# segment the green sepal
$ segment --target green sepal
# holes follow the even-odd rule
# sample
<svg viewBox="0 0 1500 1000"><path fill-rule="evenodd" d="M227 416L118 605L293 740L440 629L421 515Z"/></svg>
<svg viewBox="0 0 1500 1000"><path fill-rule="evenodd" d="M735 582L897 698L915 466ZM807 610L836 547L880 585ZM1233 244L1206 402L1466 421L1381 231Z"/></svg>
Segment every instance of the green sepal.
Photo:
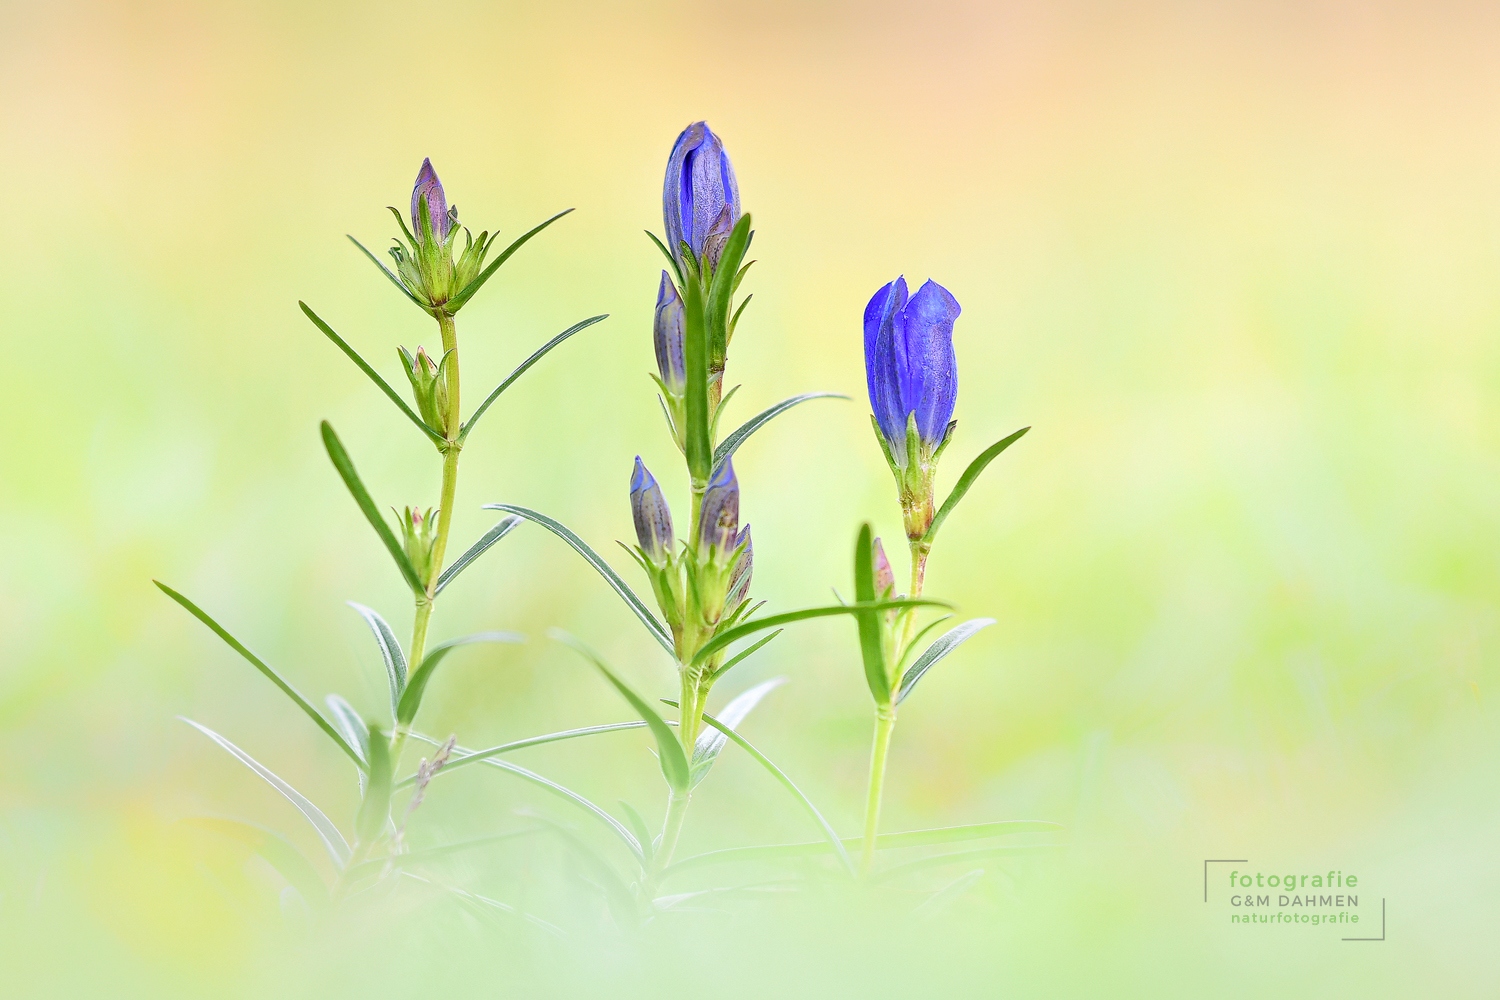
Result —
<svg viewBox="0 0 1500 1000"><path fill-rule="evenodd" d="M464 287L443 306L450 315L456 313L520 247L551 224L574 210L570 208L559 213L544 221L515 240L497 257L471 282Z"/></svg>
<svg viewBox="0 0 1500 1000"><path fill-rule="evenodd" d="M711 345L704 290L696 275L687 281L681 291L684 304L685 420L684 434L686 459L691 478L697 483L707 483L712 470L712 447L708 395Z"/></svg>

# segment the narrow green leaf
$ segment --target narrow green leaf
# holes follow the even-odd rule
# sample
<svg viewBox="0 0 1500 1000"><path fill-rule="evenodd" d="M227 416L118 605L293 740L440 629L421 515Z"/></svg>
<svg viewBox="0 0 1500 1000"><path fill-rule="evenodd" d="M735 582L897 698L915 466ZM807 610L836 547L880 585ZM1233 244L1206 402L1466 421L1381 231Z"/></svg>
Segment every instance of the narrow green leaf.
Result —
<svg viewBox="0 0 1500 1000"><path fill-rule="evenodd" d="M188 598L159 581L152 581L158 588L205 625L270 680L323 730L362 770L366 763L353 748L310 703L272 668L236 639Z"/></svg>
<svg viewBox="0 0 1500 1000"><path fill-rule="evenodd" d="M344 737L356 750L361 759L368 761L367 730L363 720L349 702L337 694L331 694L325 697L325 701L336 724ZM361 783L365 772L360 769Z"/></svg>
<svg viewBox="0 0 1500 1000"><path fill-rule="evenodd" d="M269 769L221 735L190 719L179 716L181 720L197 729L238 759L289 800L314 828L336 866L341 869L348 863L351 853L349 846L334 824L309 800Z"/></svg>
<svg viewBox="0 0 1500 1000"><path fill-rule="evenodd" d="M713 677L717 679L726 673L733 667L747 658L782 633L785 629L778 629L770 634L764 637L732 656L715 671Z"/></svg>
<svg viewBox="0 0 1500 1000"><path fill-rule="evenodd" d="M626 800L618 800L619 805L626 818L627 822L646 853L646 860L650 860L654 856L655 848L654 839L647 824L638 812Z"/></svg>
<svg viewBox="0 0 1500 1000"><path fill-rule="evenodd" d="M430 311L406 287L396 274L391 271L382 261L355 238L350 234L348 237L365 255L409 300L422 309L424 313ZM397 213L398 221L401 216Z"/></svg>
<svg viewBox="0 0 1500 1000"><path fill-rule="evenodd" d="M179 821L184 824L209 831L244 844L262 858L314 907L320 909L328 904L327 885L309 860L288 841L277 833L255 825L231 819L215 817L190 817Z"/></svg>
<svg viewBox="0 0 1500 1000"><path fill-rule="evenodd" d="M446 304L446 309L451 313L456 313L502 265L524 244L554 222L573 211L571 208L558 213L517 238L472 281Z"/></svg>
<svg viewBox="0 0 1500 1000"><path fill-rule="evenodd" d="M493 545L521 523L521 518L514 516L507 516L497 523L446 569L440 574L433 596L440 594L453 579Z"/></svg>
<svg viewBox="0 0 1500 1000"><path fill-rule="evenodd" d="M805 401L822 398L850 399L846 395L829 392L816 392L795 396L777 403L748 420L737 428L715 448L713 463L715 467L719 466L737 450L750 436L777 416Z"/></svg>
<svg viewBox="0 0 1500 1000"><path fill-rule="evenodd" d="M891 697L891 681L885 657L880 613L867 608L856 613L862 660L868 686L877 705L889 705ZM856 603L867 606L875 602L873 539L873 528L867 521L861 527L857 540L854 558L854 586Z"/></svg>
<svg viewBox="0 0 1500 1000"><path fill-rule="evenodd" d="M924 543L931 544L939 528L966 493L991 461L1030 430L1030 426L1024 427L992 445L973 460L957 482L949 495L939 509L923 537Z"/></svg>
<svg viewBox="0 0 1500 1000"><path fill-rule="evenodd" d="M668 653L676 655L671 634L619 575L593 550L582 539L561 523L537 511L515 505L498 503L485 505L484 509L500 510L517 515L545 527L567 543L604 577L606 581L627 604L645 626Z"/></svg>
<svg viewBox="0 0 1500 1000"><path fill-rule="evenodd" d="M299 305L308 318L366 374L397 406L411 421L440 447L445 444L443 437L426 423L386 381L338 334L303 302L299 301Z"/></svg>
<svg viewBox="0 0 1500 1000"><path fill-rule="evenodd" d="M346 603L363 617L374 635L387 672L392 719L396 718L396 708L407 683L408 666L404 652L392 629L378 613L363 605L351 601Z"/></svg>
<svg viewBox="0 0 1500 1000"><path fill-rule="evenodd" d="M923 598L899 598L879 601L868 604L858 603L805 609L781 613L745 622L720 632L700 648L693 658L693 664L702 663L720 650L745 637L767 629L806 619L858 613L865 611L881 611L904 608L928 606L948 608L952 606L945 602Z"/></svg>
<svg viewBox="0 0 1500 1000"><path fill-rule="evenodd" d="M984 628L995 623L994 618L981 618L968 621L950 630L933 642L912 665L903 678L895 702L899 705L910 693L929 669L973 635Z"/></svg>
<svg viewBox="0 0 1500 1000"><path fill-rule="evenodd" d="M444 642L432 648L424 657L421 663L413 673L399 701L395 714L398 724L405 726L410 725L419 709L425 689L437 667L450 651L460 646L478 643L524 643L524 637L516 633L502 632L485 632L465 636Z"/></svg>
<svg viewBox="0 0 1500 1000"><path fill-rule="evenodd" d="M321 424L321 433L330 458L356 502L394 559L402 575L415 594L425 592L425 582L421 580L403 548L360 480L352 461L329 423L325 420Z"/></svg>
<svg viewBox="0 0 1500 1000"><path fill-rule="evenodd" d="M786 677L777 677L765 681L746 690L727 703L717 714L719 721L732 730L738 726L769 692L786 682ZM696 787L706 777L728 740L725 733L711 727L698 734L690 764L692 787Z"/></svg>
<svg viewBox="0 0 1500 1000"><path fill-rule="evenodd" d="M953 617L953 615L943 615L921 628L910 640L901 658L901 663L898 667L898 675L904 675L905 671L909 669L909 661L916 649L927 635Z"/></svg>
<svg viewBox="0 0 1500 1000"><path fill-rule="evenodd" d="M550 791L582 808L611 829L626 845L638 861L644 862L645 854L640 844L629 830L607 811L580 794L560 784L522 767L498 759L486 758L483 763L515 775ZM442 745L437 740L415 733L415 737L434 746Z"/></svg>
<svg viewBox="0 0 1500 1000"><path fill-rule="evenodd" d="M618 677L597 652L576 638L559 629L550 629L549 636L569 646L594 665L631 705L648 725L656 739L662 771L670 787L677 792L688 791L691 780L689 764L681 746L671 728L653 708Z"/></svg>
<svg viewBox="0 0 1500 1000"><path fill-rule="evenodd" d="M667 260L679 286L683 283L683 277L682 270L677 260L665 246L663 242L651 230L645 230L646 234Z"/></svg>
<svg viewBox="0 0 1500 1000"><path fill-rule="evenodd" d="M393 774L393 763L390 756L390 747L386 736L374 723L368 726L369 768L368 781L356 817L356 832L360 843L366 845L374 843L381 835L389 819Z"/></svg>
<svg viewBox="0 0 1500 1000"><path fill-rule="evenodd" d="M534 352L491 392L462 426L458 439L462 443L481 417L496 399L526 371L554 348L575 334L607 318L609 314L599 314L575 324L553 338Z"/></svg>
<svg viewBox="0 0 1500 1000"><path fill-rule="evenodd" d="M853 862L835 831L812 802L780 768L730 727L704 712L702 716L703 721L725 735L729 740L733 741L770 772L783 787L799 801L819 826L828 842L851 877L857 873Z"/></svg>
<svg viewBox="0 0 1500 1000"><path fill-rule="evenodd" d="M573 729L520 740L479 751L457 750L444 767L434 775L434 779L461 766L483 761L496 756L539 745L602 733L645 728L647 724L643 721L626 722ZM398 790L414 784L416 779L414 775L402 780L395 786Z"/></svg>
<svg viewBox="0 0 1500 1000"><path fill-rule="evenodd" d="M682 287L684 312L685 425L682 429L685 454L691 478L697 483L706 483L711 475L713 446L710 434L710 419L708 401L708 388L710 357L710 329L706 309L705 292L700 278L695 276Z"/></svg>

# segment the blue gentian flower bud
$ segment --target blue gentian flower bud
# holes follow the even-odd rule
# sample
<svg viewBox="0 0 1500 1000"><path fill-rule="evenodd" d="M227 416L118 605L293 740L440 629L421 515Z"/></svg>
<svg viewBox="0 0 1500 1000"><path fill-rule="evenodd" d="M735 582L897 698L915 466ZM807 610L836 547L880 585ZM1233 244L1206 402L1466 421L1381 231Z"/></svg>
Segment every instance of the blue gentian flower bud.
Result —
<svg viewBox="0 0 1500 1000"><path fill-rule="evenodd" d="M630 485L630 497L637 536L642 551L652 563L662 566L671 560L675 543L670 510L656 481L637 455Z"/></svg>
<svg viewBox="0 0 1500 1000"><path fill-rule="evenodd" d="M737 543L739 507L739 488L731 460L726 458L711 478L703 495L698 543L701 557L710 557L711 551L723 556L733 551Z"/></svg>
<svg viewBox="0 0 1500 1000"><path fill-rule="evenodd" d="M711 267L717 264L719 252L741 214L739 194L733 169L721 141L703 121L691 125L680 134L671 153L665 176L663 197L667 246L679 260L685 242L698 260L707 258Z"/></svg>
<svg viewBox="0 0 1500 1000"><path fill-rule="evenodd" d="M751 537L750 527L747 523L740 531L735 540L735 549L744 548L730 576L724 608L732 610L748 597L753 569L753 545Z"/></svg>
<svg viewBox="0 0 1500 1000"><path fill-rule="evenodd" d="M398 516L403 536L403 548L421 580L426 581L432 572L432 552L435 541L435 530L437 522L433 509L423 511L419 508L406 507Z"/></svg>
<svg viewBox="0 0 1500 1000"><path fill-rule="evenodd" d="M876 429L897 482L908 537L914 544L923 537L934 517L933 480L937 459L950 437L957 392L957 367L952 338L954 324L962 309L949 291L929 279L909 300L904 278L899 278L877 291L864 312L864 337L868 390Z"/></svg>
<svg viewBox="0 0 1500 1000"><path fill-rule="evenodd" d="M420 240L422 233L419 209L424 198L426 205L430 229L439 242L446 240L452 224L443 187L429 159L424 158L412 192L411 207L412 231Z"/></svg>
<svg viewBox="0 0 1500 1000"><path fill-rule="evenodd" d="M914 415L918 436L924 450L931 451L943 442L955 407L957 390L957 363L952 341L954 323L962 309L949 291L929 279L909 301L903 277L877 291L864 313L865 353L869 396L877 424L898 466L907 466L912 457L907 454L907 424Z"/></svg>
<svg viewBox="0 0 1500 1000"><path fill-rule="evenodd" d="M684 332L685 328L684 308L676 287L667 273L663 270L654 317L654 346L662 388L670 395L682 395L685 388Z"/></svg>

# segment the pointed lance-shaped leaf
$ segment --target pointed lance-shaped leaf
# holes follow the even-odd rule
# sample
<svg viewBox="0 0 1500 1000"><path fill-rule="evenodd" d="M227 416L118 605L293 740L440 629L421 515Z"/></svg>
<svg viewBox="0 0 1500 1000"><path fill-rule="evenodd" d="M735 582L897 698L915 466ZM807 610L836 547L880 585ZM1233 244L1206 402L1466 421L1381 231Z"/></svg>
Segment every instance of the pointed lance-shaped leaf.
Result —
<svg viewBox="0 0 1500 1000"><path fill-rule="evenodd" d="M425 581L421 580L406 553L360 480L353 464L330 424L326 420L321 423L321 433L329 456L357 504L388 550L405 580L415 593L425 592Z"/></svg>

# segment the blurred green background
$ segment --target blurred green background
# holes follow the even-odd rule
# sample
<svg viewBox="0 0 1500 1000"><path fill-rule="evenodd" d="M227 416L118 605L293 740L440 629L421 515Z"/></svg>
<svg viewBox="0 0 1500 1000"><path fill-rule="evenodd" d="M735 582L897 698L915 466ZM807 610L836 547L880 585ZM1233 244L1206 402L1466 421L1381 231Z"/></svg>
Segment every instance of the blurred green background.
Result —
<svg viewBox="0 0 1500 1000"><path fill-rule="evenodd" d="M1043 982L1093 995L1411 994L1493 996L1500 748L1495 739L1500 458L1500 64L1494 8L1440 3L432 3L94 3L0 4L0 328L11 364L0 397L0 964L15 995L334 995L398 983L551 997L658 982L734 995L1001 995ZM703 117L725 138L757 229L751 304L731 352L736 419L798 391L845 391L782 416L736 457L756 546L756 594L787 610L849 589L848 555L859 520L899 538L899 509L866 416L859 319L869 294L897 274L939 280L959 297L960 425L939 481L944 490L979 449L1023 424L1035 429L992 467L943 531L929 590L999 622L942 665L905 707L895 741L886 829L1023 817L1065 822L1073 847L941 934L808 904L759 920L677 924L649 949L591 946L588 962L464 947L465 932L371 930L316 947L279 929L274 880L173 823L206 812L258 821L317 851L290 806L174 716L187 714L232 738L346 822L356 800L346 763L267 683L149 585L153 576L183 589L315 698L336 690L373 715L385 697L379 658L349 600L375 605L406 633L410 600L323 455L316 422L331 419L383 505L436 503L434 452L296 310L303 298L397 383L396 344L435 346L436 332L343 238L384 246L423 156L431 156L466 224L512 237L564 206L578 210L525 248L459 319L470 401L555 332L597 311L612 317L554 352L492 410L464 453L457 544L493 523L482 502L521 502L558 516L643 583L612 540L631 535L626 483L640 453L682 510L686 494L648 373L661 172L676 132ZM523 526L444 595L433 636L517 628L530 643L458 653L424 706L423 725L475 745L629 716L626 705L545 631L559 625L604 650L643 691L674 696L671 668L593 571L543 530ZM728 677L718 698L777 673L791 678L745 726L849 835L858 831L871 712L848 623L803 624ZM1391 910L1386 943L1229 927L1226 908L1200 902L1203 858L1251 858L1271 869L1356 871ZM805 816L732 749L694 803L684 849L809 838ZM643 736L627 733L516 758L609 804L622 797L657 818L661 783ZM519 806L560 809L496 773L439 782L412 830L430 842L506 828Z"/></svg>

